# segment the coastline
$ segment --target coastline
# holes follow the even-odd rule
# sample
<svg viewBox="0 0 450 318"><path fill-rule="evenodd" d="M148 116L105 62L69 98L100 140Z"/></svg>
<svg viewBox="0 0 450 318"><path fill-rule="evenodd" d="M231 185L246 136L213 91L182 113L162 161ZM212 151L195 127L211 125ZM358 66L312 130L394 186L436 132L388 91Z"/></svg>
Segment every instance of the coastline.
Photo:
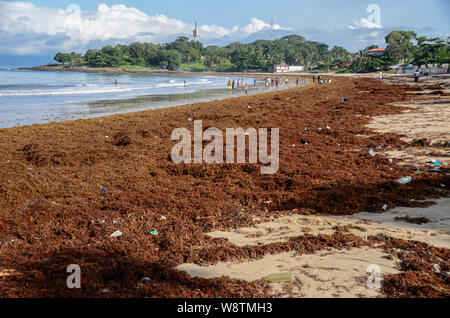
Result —
<svg viewBox="0 0 450 318"><path fill-rule="evenodd" d="M449 190L439 184L450 184L450 176L436 173L421 173L410 184L398 186L393 181L413 173L411 166L401 166L402 159L387 160L382 149L375 158L368 154L370 148L387 145L395 150L409 147L395 132L378 133L366 126L377 116L400 115L405 108L391 104L411 101L411 91L422 91L414 100L429 99L428 90L436 91L434 83L413 87L404 82L393 85L371 79L349 77L335 77L331 85L314 85L202 103L89 119L0 129L0 204L4 212L0 216L0 273L9 273L1 276L0 293L2 297L102 296L117 297L128 295L135 297L265 297L289 295L283 288L291 285L272 286L259 279L264 274L252 273L256 280L245 281L244 277L196 278L174 269L184 264L211 265L227 262L248 262L288 253L307 257L332 250L350 253L344 257L355 257L354 249L382 249L373 260L388 256L397 260L384 265L397 266L383 277L386 283L380 292L370 296L406 297L413 295L417 286L423 287L421 297L449 297L450 291L446 277L434 272L433 264L438 264L443 273L448 270L449 246L434 246L403 238L366 233L357 236L350 232L365 225L351 223L334 225L324 231L319 221L318 233L314 233L313 223L319 217L353 215L362 212L382 213L384 203L390 210L400 206L421 207L428 205L426 200L449 196ZM173 142L169 138L176 127L193 128L189 118L203 121L203 125L223 129L230 127L280 127L280 172L273 176L261 177L258 167L248 164L236 165L176 165L168 159ZM277 239L252 246L248 242L241 246L219 236L212 238L207 233L252 227L284 216L311 218L310 225L305 221L300 227L313 230L300 232L283 241ZM68 264L80 264L85 274L83 289L69 292L59 274ZM117 229L124 233L119 239L109 237ZM258 233L249 233L243 241L258 238ZM286 231L283 224L275 228L276 233ZM358 277L365 277L364 267L359 267ZM142 277L151 277L152 284L143 283ZM428 164L422 163L420 169L427 172ZM160 233L156 236L148 234L156 229ZM406 279L411 283L405 288L403 283ZM349 102L342 102L343 97L351 98Z"/></svg>
<svg viewBox="0 0 450 318"><path fill-rule="evenodd" d="M27 67L21 67L16 69L21 70L37 71L58 72L79 72L88 73L111 74L121 74L144 75L148 76L167 75L181 75L198 76L198 75L230 77L238 77L242 76L263 79L267 76L271 77L275 77L279 76L291 78L302 77L309 77L314 75L331 76L348 76L349 74L319 73L321 74L307 73L280 73L258 72L211 72L213 71L197 72L173 71L160 69L158 70L154 69L144 70L126 70L119 68L94 68L85 66L65 68L61 66L51 66L41 65L43 66ZM350 74L353 75L359 75L357 74Z"/></svg>
<svg viewBox="0 0 450 318"><path fill-rule="evenodd" d="M50 69L52 74L43 74L43 78L49 77L48 90L45 85L43 90L36 92L35 86L28 90L24 87L8 96L10 91L6 91L6 97L0 95L0 101L6 102L0 113L0 128L65 121L87 118L92 118L117 114L184 105L195 103L263 93L282 90L298 86L308 85L304 76L296 86L296 78L287 85L283 82L279 87L265 87L264 82L264 76L248 74L227 74L234 79L243 78L249 84L247 92L235 89L231 91L227 89L227 82L230 78L226 74L214 73L179 73L175 72L147 73L143 75L136 75L129 72L123 72L115 75L104 69L86 70L80 73L78 69L73 69L71 74L65 75L56 70ZM72 87L65 87L61 85L67 77L72 80ZM29 72L24 77L42 76ZM23 75L16 71L14 76L19 77ZM95 83L107 82L100 87ZM115 80L121 84L113 86ZM183 79L187 85L183 88ZM252 81L257 79L256 86ZM128 74L122 78L122 73ZM57 88L50 88L53 84ZM112 83L108 86L108 80Z"/></svg>
<svg viewBox="0 0 450 318"><path fill-rule="evenodd" d="M312 72L290 73L251 72L215 72L211 71L199 72L171 71L161 69L137 70L124 70L120 68L95 68L83 66L79 67L64 68L61 66L51 66L43 65L41 66L16 68L19 70L54 72L71 72L92 73L116 75L126 74L131 75L154 76L169 75L183 76L181 75L194 76L204 75L206 76L233 77L250 77L262 80L267 77L272 78L279 77L288 78L291 80L298 78L303 79L312 79L313 76L319 76L330 78L363 78L378 79L380 72L364 73L346 73L324 72L316 73ZM405 74L389 73L383 72L383 76L384 80L392 80L395 82L403 82L407 79L413 77L409 74Z"/></svg>

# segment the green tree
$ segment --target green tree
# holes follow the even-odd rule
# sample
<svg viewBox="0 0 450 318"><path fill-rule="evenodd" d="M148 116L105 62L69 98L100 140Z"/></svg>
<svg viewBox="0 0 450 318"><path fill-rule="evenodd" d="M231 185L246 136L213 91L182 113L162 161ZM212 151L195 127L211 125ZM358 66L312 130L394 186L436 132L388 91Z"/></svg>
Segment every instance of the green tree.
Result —
<svg viewBox="0 0 450 318"><path fill-rule="evenodd" d="M417 34L413 31L393 31L384 38L387 44L386 55L401 62L406 63L410 62L414 57L415 49L414 45L411 41L417 38Z"/></svg>
<svg viewBox="0 0 450 318"><path fill-rule="evenodd" d="M419 37L417 40L417 48L414 60L415 64L427 64L432 63L439 64L450 63L450 47L449 42L438 38L427 39L426 37Z"/></svg>
<svg viewBox="0 0 450 318"><path fill-rule="evenodd" d="M160 53L159 58L159 62L160 66L165 66L170 70L176 70L180 67L181 63L181 55L178 51L174 50L161 50Z"/></svg>
<svg viewBox="0 0 450 318"><path fill-rule="evenodd" d="M348 61L350 58L350 52L344 48L339 46L335 46L331 49L330 53L331 57L333 60L342 61Z"/></svg>
<svg viewBox="0 0 450 318"><path fill-rule="evenodd" d="M55 55L54 60L57 61L58 63L65 64L69 64L71 60L71 55L69 53L65 53L59 52Z"/></svg>
<svg viewBox="0 0 450 318"><path fill-rule="evenodd" d="M84 59L87 65L94 67L97 66L96 63L96 56L98 52L97 50L89 50L85 53L84 58Z"/></svg>

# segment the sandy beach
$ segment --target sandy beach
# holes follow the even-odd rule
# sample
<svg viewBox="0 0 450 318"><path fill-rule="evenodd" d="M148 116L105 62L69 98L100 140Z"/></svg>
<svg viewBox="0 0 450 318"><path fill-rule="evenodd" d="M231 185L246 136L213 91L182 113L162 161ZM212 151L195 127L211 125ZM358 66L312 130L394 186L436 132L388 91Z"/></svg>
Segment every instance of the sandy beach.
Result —
<svg viewBox="0 0 450 318"><path fill-rule="evenodd" d="M368 75L331 76L332 84L308 86L169 108L81 120L0 129L0 297L382 297L450 297L449 273L450 269L449 159L450 133L446 119L449 115L449 76L429 77L416 86L410 77L387 75L382 81ZM193 132L193 120L203 120L203 127L280 128L280 169L275 175L260 175L260 164L176 164L171 161L171 131L182 126ZM78 263L82 269L82 289L68 290L66 284L66 266ZM373 264L380 268L381 286L371 287L367 270ZM275 273L292 273L291 281L271 283L262 278ZM401 185L394 181L410 175L413 182ZM118 237L110 237L117 229L123 234Z"/></svg>

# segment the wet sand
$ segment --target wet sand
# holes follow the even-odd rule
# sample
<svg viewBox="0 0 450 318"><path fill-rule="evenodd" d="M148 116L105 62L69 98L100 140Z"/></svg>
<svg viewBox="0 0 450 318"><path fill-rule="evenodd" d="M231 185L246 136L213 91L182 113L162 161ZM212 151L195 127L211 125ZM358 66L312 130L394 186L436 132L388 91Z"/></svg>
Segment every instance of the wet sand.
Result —
<svg viewBox="0 0 450 318"><path fill-rule="evenodd" d="M448 196L449 176L444 173L427 173L427 165L420 166L422 173L414 176L414 170L399 158L389 159L384 150L400 150L411 147L397 132L379 132L366 126L376 117L402 114L405 108L396 104L410 101L412 92L418 89L405 82L393 84L370 79L336 77L331 85L302 87L276 92L164 109L69 122L0 129L0 296L5 297L373 297L449 297L450 291L448 282L449 260L448 235L442 214L431 212L430 221L441 224L435 228L410 229L406 226L389 227L389 223L403 224L401 220L371 218L397 208L429 208L432 200ZM247 164L199 165L175 165L169 158L174 143L170 139L173 129L180 127L193 128L190 119L202 119L204 127L280 128L280 170L276 175L262 176L258 165ZM66 266L79 263L82 271L82 289L70 291L66 285ZM368 264L380 264L383 282L378 291L366 287ZM268 283L260 278L275 271L294 271L296 282L277 284ZM193 277L182 269L187 263L198 271L216 265L211 278ZM223 233L238 233L255 226L257 231L241 235L235 240ZM413 182L401 186L393 181L408 175L413 175ZM273 230L263 230L267 222L276 222ZM429 94L416 94L414 99L429 99ZM408 211L405 215L413 218L424 214ZM110 237L117 229L124 233L118 237ZM378 152L374 158L369 153L370 148Z"/></svg>
<svg viewBox="0 0 450 318"><path fill-rule="evenodd" d="M194 264L182 264L176 268L185 271L194 277L215 278L224 276L249 281L254 281L271 274L290 272L294 273L295 282L278 283L272 284L274 297L345 297L382 297L381 290L367 285L368 276L368 266L374 264L379 266L382 275L401 274L401 260L391 256L378 246L352 248L348 250L342 250L331 248L311 254L299 255L295 252L267 255L263 259L234 262L223 262L208 266L201 266ZM207 233L214 238L223 238L240 247L264 245L285 242L302 235L332 235L341 230L368 241L370 237L390 237L403 240L422 242L433 246L450 249L450 198L436 200L436 204L426 208L397 208L384 213L361 213L350 216L334 216L298 215L294 213L247 228L236 229L232 232L222 231ZM430 219L427 224L416 224L401 220L402 217L408 217L412 219L423 218Z"/></svg>

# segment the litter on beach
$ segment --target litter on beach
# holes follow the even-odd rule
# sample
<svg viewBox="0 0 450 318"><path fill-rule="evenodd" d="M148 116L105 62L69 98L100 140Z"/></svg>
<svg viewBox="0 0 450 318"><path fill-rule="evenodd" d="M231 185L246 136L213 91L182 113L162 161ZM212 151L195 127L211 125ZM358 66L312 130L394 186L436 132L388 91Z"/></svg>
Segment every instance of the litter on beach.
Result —
<svg viewBox="0 0 450 318"><path fill-rule="evenodd" d="M281 282L287 282L292 281L294 280L294 276L293 273L289 272L290 273L282 273L272 274L265 277L264 278L265 281L268 282L274 283Z"/></svg>
<svg viewBox="0 0 450 318"><path fill-rule="evenodd" d="M304 297L321 295L325 297L415 297L416 290L406 285L411 282L422 287L420 296L432 297L446 292L447 248L445 214L448 203L446 196L449 190L447 154L450 149L409 147L408 140L420 136L423 126L417 125L418 136L411 137L403 132L387 132L374 120L381 130L371 126L367 113L399 131L408 120L399 105L411 95L409 85L378 84L372 80L339 77L332 86L315 86L246 97L235 89L228 100L213 100L186 106L109 117L100 126L98 121L61 123L3 130L0 164L2 171L1 193L7 206L2 219L7 226L0 255L4 261L4 268L14 268L15 264L30 264L39 256L61 256L61 244L79 253L68 253L57 271L38 272L38 280L52 288L43 290L36 284L27 284L27 276L20 273L6 282L5 296L128 297L240 297ZM57 284L67 264L81 264L82 290L68 290L64 280ZM377 263L384 278L383 288L377 291L367 288L366 267ZM251 138L238 139L238 131L267 129L266 137L258 133L256 142ZM175 141L174 130L182 126L192 135ZM264 176L259 168L269 161L278 171ZM115 143L124 136L133 141L129 146L119 147ZM226 150L227 127L236 133ZM191 159L175 163L175 151ZM418 216L430 218L430 224L419 226ZM340 103L343 94L356 98L350 103ZM239 148L245 151L244 163L239 163ZM440 265L441 274L434 274L433 263ZM356 89L368 89L369 93L357 96ZM432 158L443 162L442 168L431 163ZM99 259L92 270L82 269ZM210 141L205 130L217 128L216 135L210 130ZM201 153L203 162L195 163L196 155ZM252 164L253 148L259 160ZM23 253L25 247L39 254ZM395 151L387 152L387 142ZM174 104L185 101L174 97ZM31 143L28 150L17 150ZM436 169L437 173L427 173L427 169ZM233 153L233 162L225 155ZM420 108L414 115L421 118ZM361 112L363 120L354 116ZM80 252L88 258L80 260ZM430 199L437 203L429 207ZM444 140L439 136L430 140ZM9 157L13 163L4 163Z"/></svg>
<svg viewBox="0 0 450 318"><path fill-rule="evenodd" d="M442 162L437 161L433 159L432 162L435 166L442 166L443 165Z"/></svg>
<svg viewBox="0 0 450 318"><path fill-rule="evenodd" d="M435 268L435 273L440 273L441 270L439 265L437 264L433 264L434 270Z"/></svg>
<svg viewBox="0 0 450 318"><path fill-rule="evenodd" d="M406 184L412 182L412 177L408 176L406 177L404 177L397 180L395 182L399 184Z"/></svg>
<svg viewBox="0 0 450 318"><path fill-rule="evenodd" d="M123 233L119 230L116 231L109 236L111 237L120 237Z"/></svg>

